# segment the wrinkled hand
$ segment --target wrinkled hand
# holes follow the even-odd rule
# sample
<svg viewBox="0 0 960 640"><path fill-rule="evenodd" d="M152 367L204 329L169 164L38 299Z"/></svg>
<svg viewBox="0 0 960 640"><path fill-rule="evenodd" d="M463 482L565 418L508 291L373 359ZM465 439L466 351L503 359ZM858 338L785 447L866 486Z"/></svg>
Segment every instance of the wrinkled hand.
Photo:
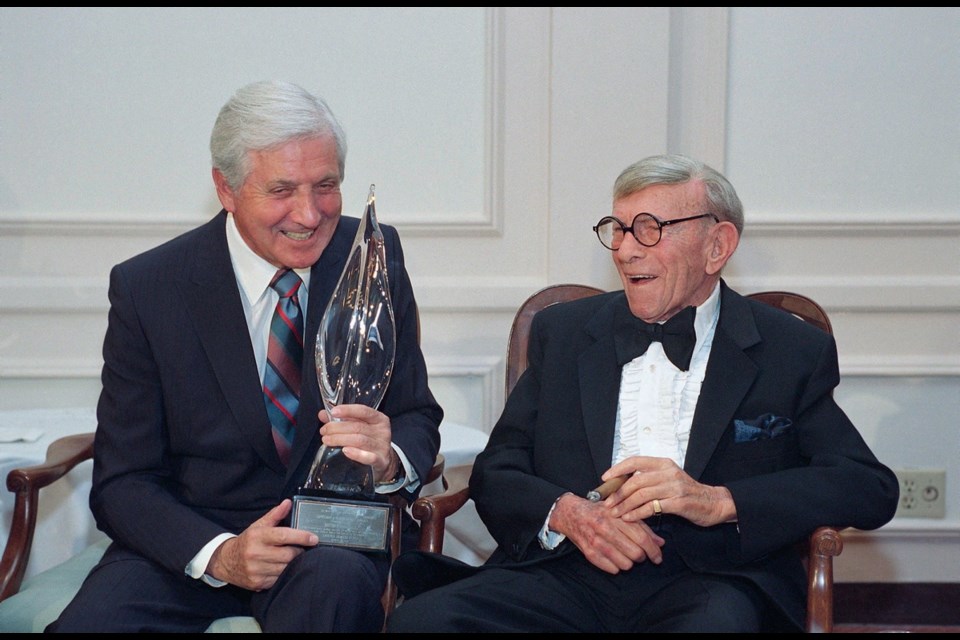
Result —
<svg viewBox="0 0 960 640"><path fill-rule="evenodd" d="M354 404L346 404L332 408L332 417L326 409L319 412L319 419L325 423L320 429L323 444L329 447L342 447L345 455L352 460L373 467L375 482L392 479L398 472L399 458L391 446L392 436L390 419L384 414L366 405Z"/></svg>
<svg viewBox="0 0 960 640"><path fill-rule="evenodd" d="M686 473L672 459L641 456L636 456L624 460L610 468L602 477L604 481L619 476L630 474L626 482L602 503L617 517L621 517L628 522L635 522L651 517L656 511L653 500L657 500L662 512L678 515L700 526L710 526L721 523L736 521L736 508L729 490L724 487L701 484Z"/></svg>
<svg viewBox="0 0 960 640"><path fill-rule="evenodd" d="M292 502L286 499L249 526L238 536L225 541L215 551L208 565L206 573L219 580L253 591L260 591L272 587L286 566L307 548L315 546L318 542L317 535L303 530L277 526L291 512Z"/></svg>
<svg viewBox="0 0 960 640"><path fill-rule="evenodd" d="M628 522L614 515L611 509L603 503L592 502L569 493L560 497L550 518L550 529L564 535L575 544L591 564L608 573L613 574L628 570L635 564L648 560L658 565L662 560L661 547L665 542L643 522Z"/></svg>

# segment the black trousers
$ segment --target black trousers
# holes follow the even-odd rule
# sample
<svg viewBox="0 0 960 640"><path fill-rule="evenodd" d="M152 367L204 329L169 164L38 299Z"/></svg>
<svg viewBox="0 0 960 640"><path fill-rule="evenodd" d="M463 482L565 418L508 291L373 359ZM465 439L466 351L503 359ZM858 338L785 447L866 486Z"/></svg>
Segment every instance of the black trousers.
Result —
<svg viewBox="0 0 960 640"><path fill-rule="evenodd" d="M663 562L659 565L648 562L637 563L631 570L612 575L595 568L579 552L561 555L554 560L523 567L491 566L468 577L405 600L392 614L387 627L388 632L546 632L569 633L674 632L714 632L747 633L760 631L766 605L764 596L750 581L737 577L693 573L671 548L669 531L659 530L666 539Z"/></svg>

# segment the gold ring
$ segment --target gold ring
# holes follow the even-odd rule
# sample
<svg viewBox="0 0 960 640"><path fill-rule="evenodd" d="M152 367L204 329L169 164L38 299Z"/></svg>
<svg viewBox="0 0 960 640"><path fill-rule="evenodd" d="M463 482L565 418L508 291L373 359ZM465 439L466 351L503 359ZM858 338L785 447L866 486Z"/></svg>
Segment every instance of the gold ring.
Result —
<svg viewBox="0 0 960 640"><path fill-rule="evenodd" d="M661 515L662 511L661 507L660 502L657 498L652 501L654 511L654 515Z"/></svg>

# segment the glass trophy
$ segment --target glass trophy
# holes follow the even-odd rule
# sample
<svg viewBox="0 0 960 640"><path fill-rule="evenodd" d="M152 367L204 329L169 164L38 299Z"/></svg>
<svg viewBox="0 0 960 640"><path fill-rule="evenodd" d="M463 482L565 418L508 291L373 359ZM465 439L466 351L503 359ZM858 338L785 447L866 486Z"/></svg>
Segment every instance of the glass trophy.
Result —
<svg viewBox="0 0 960 640"><path fill-rule="evenodd" d="M315 347L317 377L324 406L328 411L341 404L361 404L377 408L391 379L395 356L395 320L390 296L383 237L376 218L374 185L371 185L366 206L342 274L321 320ZM363 551L384 552L388 550L393 507L387 497L376 493L373 468L349 459L340 447L321 445L304 483L293 499L292 527L314 532L320 539L320 544L347 547Z"/></svg>

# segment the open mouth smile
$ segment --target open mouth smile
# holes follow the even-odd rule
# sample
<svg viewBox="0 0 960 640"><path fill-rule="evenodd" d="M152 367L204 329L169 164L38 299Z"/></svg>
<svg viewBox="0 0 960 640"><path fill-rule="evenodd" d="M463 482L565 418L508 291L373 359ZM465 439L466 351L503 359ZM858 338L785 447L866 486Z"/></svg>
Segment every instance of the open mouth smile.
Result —
<svg viewBox="0 0 960 640"><path fill-rule="evenodd" d="M280 231L283 235L293 240L297 241L301 241L308 240L312 236L314 232L312 231L295 232L291 231Z"/></svg>

